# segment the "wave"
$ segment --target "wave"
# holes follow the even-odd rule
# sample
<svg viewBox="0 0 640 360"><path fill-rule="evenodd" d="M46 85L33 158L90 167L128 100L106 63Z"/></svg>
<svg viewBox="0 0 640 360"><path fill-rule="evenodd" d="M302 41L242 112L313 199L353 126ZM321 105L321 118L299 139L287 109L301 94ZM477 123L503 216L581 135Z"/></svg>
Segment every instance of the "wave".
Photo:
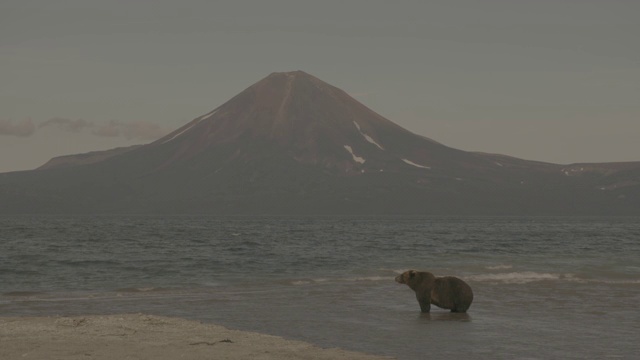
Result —
<svg viewBox="0 0 640 360"><path fill-rule="evenodd" d="M109 266L120 265L120 262L115 260L107 260L101 259L93 260L79 259L81 260L73 259L66 259L62 260L57 261L58 264L73 267L97 266Z"/></svg>
<svg viewBox="0 0 640 360"><path fill-rule="evenodd" d="M466 278L471 281L499 283L516 284L522 284L539 281L553 281L562 280L575 281L576 279L574 274L566 273L567 274L551 273L541 273L530 271L526 271L524 272L516 272L492 274L484 274L467 276Z"/></svg>
<svg viewBox="0 0 640 360"><path fill-rule="evenodd" d="M12 292L8 292L2 293L2 295L10 297L28 297L39 296L47 293L42 292L34 291L33 291L10 291Z"/></svg>
<svg viewBox="0 0 640 360"><path fill-rule="evenodd" d="M580 277L572 273L542 273L530 271L525 271L523 272L515 272L491 274L483 274L467 276L465 279L470 281L495 283L514 284L523 284L541 281L562 281L578 283L591 283L610 284L614 285L619 284L640 284L640 279L608 279L588 278Z"/></svg>
<svg viewBox="0 0 640 360"><path fill-rule="evenodd" d="M295 286L306 285L311 284L316 282L313 280L293 280L295 281L291 281L290 284Z"/></svg>
<svg viewBox="0 0 640 360"><path fill-rule="evenodd" d="M485 267L486 269L491 270L504 270L513 268L513 266L511 265L496 265L494 266L489 266Z"/></svg>
<svg viewBox="0 0 640 360"><path fill-rule="evenodd" d="M355 282L366 281L382 281L393 280L394 278L395 277L383 276L367 276L363 277L357 277L340 279L340 280L345 281Z"/></svg>
<svg viewBox="0 0 640 360"><path fill-rule="evenodd" d="M155 287L127 287L125 288L120 288L115 290L116 292L121 293L131 293L150 292L155 292L168 290L167 288Z"/></svg>
<svg viewBox="0 0 640 360"><path fill-rule="evenodd" d="M395 277L383 276L354 276L356 277L338 278L330 279L326 278L308 279L303 279L291 280L288 284L295 285L304 285L326 283L354 282L365 282L388 281L392 281Z"/></svg>

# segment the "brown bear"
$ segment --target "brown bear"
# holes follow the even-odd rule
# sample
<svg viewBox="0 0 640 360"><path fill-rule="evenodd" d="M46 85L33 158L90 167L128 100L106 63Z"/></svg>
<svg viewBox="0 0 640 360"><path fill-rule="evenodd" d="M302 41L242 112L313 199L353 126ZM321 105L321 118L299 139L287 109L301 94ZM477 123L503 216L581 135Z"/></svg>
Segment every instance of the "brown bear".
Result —
<svg viewBox="0 0 640 360"><path fill-rule="evenodd" d="M467 283L460 279L452 276L436 277L431 273L422 271L408 270L395 278L395 281L402 284L406 284L413 290L414 290L422 312L428 313L432 304L445 309L449 309L453 312L463 313L467 311L471 304L473 299L473 293L471 288Z"/></svg>

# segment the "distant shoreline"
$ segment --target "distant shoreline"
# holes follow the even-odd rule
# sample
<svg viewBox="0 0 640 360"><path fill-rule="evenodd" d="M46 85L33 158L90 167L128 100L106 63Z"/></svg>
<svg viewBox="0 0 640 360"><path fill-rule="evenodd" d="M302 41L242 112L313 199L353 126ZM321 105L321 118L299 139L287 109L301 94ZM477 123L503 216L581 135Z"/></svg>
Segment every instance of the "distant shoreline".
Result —
<svg viewBox="0 0 640 360"><path fill-rule="evenodd" d="M134 355L136 359L175 359L179 358L196 359L370 359L390 359L385 357L353 352L340 349L326 349L304 342L284 339L280 337L250 332L231 330L220 326L172 317L138 314L118 314L120 315L57 317L0 317L0 337L2 341L0 348L0 358L5 359L105 359L124 359Z"/></svg>

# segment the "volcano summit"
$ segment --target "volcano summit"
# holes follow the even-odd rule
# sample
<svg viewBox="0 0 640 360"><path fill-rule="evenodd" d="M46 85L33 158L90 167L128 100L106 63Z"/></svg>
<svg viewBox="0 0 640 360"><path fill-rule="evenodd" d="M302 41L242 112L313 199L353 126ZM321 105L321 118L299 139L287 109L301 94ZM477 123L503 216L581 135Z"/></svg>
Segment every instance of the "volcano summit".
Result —
<svg viewBox="0 0 640 360"><path fill-rule="evenodd" d="M507 156L461 151L408 131L379 115L340 90L302 71L270 74L209 113L200 116L157 141L137 147L58 158L37 170L0 174L0 213L54 212L59 213L201 213L224 214L535 214L640 214L640 162L560 165L523 160Z"/></svg>

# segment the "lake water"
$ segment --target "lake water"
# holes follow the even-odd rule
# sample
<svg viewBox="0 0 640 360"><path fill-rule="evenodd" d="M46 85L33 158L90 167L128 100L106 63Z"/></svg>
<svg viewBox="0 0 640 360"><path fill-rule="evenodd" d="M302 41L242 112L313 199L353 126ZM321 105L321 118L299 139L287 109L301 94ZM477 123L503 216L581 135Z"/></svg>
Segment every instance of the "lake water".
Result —
<svg viewBox="0 0 640 360"><path fill-rule="evenodd" d="M307 341L325 347L337 347L406 359L533 359L636 358L640 347L640 218L400 217L313 217L101 216L17 216L0 218L0 316L26 316L137 313L177 316ZM455 275L467 281L474 290L475 299L467 314L453 314L433 306L429 315L421 315L412 290L393 281L394 276L409 268L426 270L438 275Z"/></svg>

